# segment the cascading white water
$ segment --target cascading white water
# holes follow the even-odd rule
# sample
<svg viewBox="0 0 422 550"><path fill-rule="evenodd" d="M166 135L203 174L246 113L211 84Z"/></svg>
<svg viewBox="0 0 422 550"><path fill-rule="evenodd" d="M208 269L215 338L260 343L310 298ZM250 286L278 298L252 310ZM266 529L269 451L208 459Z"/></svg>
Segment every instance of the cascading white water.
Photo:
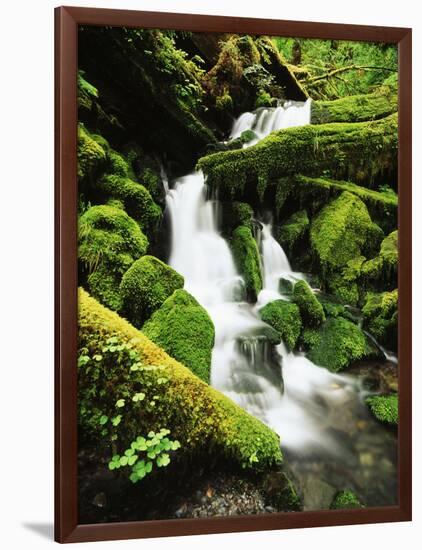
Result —
<svg viewBox="0 0 422 550"><path fill-rule="evenodd" d="M328 460L340 460L349 466L346 476L353 470L358 483L361 477L365 482L368 472L355 463L362 453L354 449L360 446L359 433L352 442L338 441L336 434L343 431L355 433L355 427L345 426L344 416L354 423L356 419L369 427L371 445L379 438L379 456L386 455L384 440L376 430L375 423L369 418L356 377L333 374L313 364L302 354L289 353L283 344L275 346L268 341L268 326L259 318L259 309L271 300L288 298L279 293L279 282L282 277L294 281L304 276L292 271L287 256L272 235L270 225L262 224L261 244L264 286L254 306L243 301L244 283L235 266L228 244L220 234L218 228L215 201L206 200L206 187L202 171L197 171L178 180L166 196L167 206L171 222L171 244L170 265L185 277L185 288L206 308L215 325L215 343L212 357L211 384L275 430L280 436L283 449L293 453L288 459L305 487L308 474L305 469L313 465L303 460L304 453L323 452L324 458L319 458L319 465L328 464ZM310 122L310 100L302 104L290 102L275 109L263 109L255 113L244 113L234 122L231 138L238 137L244 130L251 129L261 138L277 129L306 124ZM306 507L320 508L323 503L306 501L306 489L304 489ZM339 415L339 409L348 411L346 415ZM331 471L325 474L331 481ZM252 146L257 140L246 144ZM296 463L297 456L303 457ZM308 475L315 477L315 472Z"/></svg>
<svg viewBox="0 0 422 550"><path fill-rule="evenodd" d="M241 136L242 132L248 130L253 130L258 137L243 146L251 146L270 133L274 131L291 127L309 124L310 120L311 102L309 98L305 103L290 101L286 101L283 106L271 109L262 108L255 113L245 112L235 121L230 135L230 139L234 139Z"/></svg>

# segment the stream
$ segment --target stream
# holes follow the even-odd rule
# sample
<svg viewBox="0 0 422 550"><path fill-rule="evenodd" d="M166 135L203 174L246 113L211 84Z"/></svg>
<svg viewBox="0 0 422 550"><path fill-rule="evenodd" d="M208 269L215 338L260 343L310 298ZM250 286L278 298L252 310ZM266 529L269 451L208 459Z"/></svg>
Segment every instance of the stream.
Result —
<svg viewBox="0 0 422 550"><path fill-rule="evenodd" d="M180 178L167 190L166 201L171 231L171 249L169 264L185 277L185 289L193 295L208 312L215 326L215 340L211 369L211 384L279 434L283 453L286 458L294 480L302 495L305 509L312 510L327 508L337 490L352 489L369 506L396 504L396 434L377 422L370 414L364 402L368 393L359 374L334 374L312 363L302 353L289 353L283 343L277 346L268 341L268 326L259 317L258 310L269 301L289 298L279 293L279 281L281 277L294 281L307 276L292 271L287 256L272 234L271 224L261 222L260 246L264 285L256 304L246 303L243 279L237 271L229 246L220 231L217 200L207 200L206 183L202 172L198 171ZM310 120L310 100L304 103L288 102L277 108L260 109L254 113L243 113L234 123L230 138L239 137L244 130L252 129L258 137L244 146L251 146L274 130L307 124Z"/></svg>

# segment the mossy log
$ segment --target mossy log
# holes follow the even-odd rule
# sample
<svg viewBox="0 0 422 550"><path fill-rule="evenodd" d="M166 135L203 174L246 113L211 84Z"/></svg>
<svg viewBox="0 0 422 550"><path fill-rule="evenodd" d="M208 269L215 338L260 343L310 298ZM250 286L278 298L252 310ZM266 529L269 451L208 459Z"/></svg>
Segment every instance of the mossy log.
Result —
<svg viewBox="0 0 422 550"><path fill-rule="evenodd" d="M386 87L370 94L353 95L330 101L316 101L312 102L311 111L311 124L322 124L334 122L360 122L379 119L387 116L397 111L398 106L397 99L397 92Z"/></svg>
<svg viewBox="0 0 422 550"><path fill-rule="evenodd" d="M265 469L282 461L279 438L274 432L222 394L202 381L188 369L170 357L143 334L115 313L102 306L81 288L79 294L79 346L82 354L92 358L97 367L93 369L90 361L79 365L78 376L78 393L81 403L86 404L80 410L79 423L80 437L87 436L91 444L102 439L100 426L92 420L92 414L112 414L117 400L137 392L144 392L145 398L140 409L129 397L123 409L119 409L122 418L119 427L119 439L115 444L123 449L139 435L165 427L171 430L171 436L178 439L183 447L180 451L200 454L206 452L246 467ZM103 349L109 338L114 338L121 344L129 345L134 355L140 356L138 369L124 368L115 354L104 354ZM154 407L150 403L150 399L154 399ZM85 410L88 404L93 410Z"/></svg>
<svg viewBox="0 0 422 550"><path fill-rule="evenodd" d="M198 303L196 299L183 289L178 289L170 296L142 327L142 332L175 359L179 361L205 382L210 383L211 356L214 343L214 325L206 310Z"/></svg>
<svg viewBox="0 0 422 550"><path fill-rule="evenodd" d="M269 184L283 177L300 173L304 175L318 177L323 173L326 177L336 179L345 179L367 187L373 187L378 183L388 181L392 183L396 181L398 135L397 130L397 113L376 121L353 123L335 123L294 127L274 132L255 145L246 149L216 153L202 158L197 162L197 167L203 170L211 187L219 190L220 196L249 201L248 196L262 201Z"/></svg>

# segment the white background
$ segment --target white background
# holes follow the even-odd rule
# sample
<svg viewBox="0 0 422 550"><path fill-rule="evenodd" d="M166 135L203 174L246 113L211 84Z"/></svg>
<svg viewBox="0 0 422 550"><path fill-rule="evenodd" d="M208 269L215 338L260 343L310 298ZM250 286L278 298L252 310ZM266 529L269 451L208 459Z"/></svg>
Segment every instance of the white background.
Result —
<svg viewBox="0 0 422 550"><path fill-rule="evenodd" d="M0 542L4 549L25 548L38 549L52 546L53 494L53 40L53 8L58 4L53 1L10 0L1 6L0 53L0 116L1 156L0 233L1 237L0 348L1 365L0 464ZM422 438L420 429L422 364L414 357L414 465L414 523L391 524L189 537L102 543L94 543L96 548L129 548L189 550L201 545L202 550L229 545L238 545L245 549L274 546L286 548L339 549L373 548L392 549L421 547L422 530L421 465ZM418 2L414 0L361 0L341 1L317 0L285 1L258 0L248 3L244 0L112 1L68 1L73 5L78 5L299 20L413 27L414 45L414 120L422 121L419 98L421 94L420 48L422 24L418 14ZM421 194L420 133L414 132L414 267L416 284L420 279ZM415 314L414 335L416 349L421 326ZM415 292L414 311L420 311L421 299Z"/></svg>

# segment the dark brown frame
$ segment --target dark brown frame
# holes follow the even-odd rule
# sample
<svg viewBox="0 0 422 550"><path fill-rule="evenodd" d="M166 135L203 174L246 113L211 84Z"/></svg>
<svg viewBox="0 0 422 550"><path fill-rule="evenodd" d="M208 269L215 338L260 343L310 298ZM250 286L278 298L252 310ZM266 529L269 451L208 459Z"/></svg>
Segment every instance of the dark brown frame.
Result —
<svg viewBox="0 0 422 550"><path fill-rule="evenodd" d="M411 214L411 29L401 28L320 23L170 13L72 7L60 7L55 10L55 485L55 540L60 543L146 537L199 534L403 521L411 520L412 493L411 488ZM77 385L76 367L77 357L77 154L77 28L80 24L179 29L194 31L247 33L316 38L390 42L398 44L399 50L399 329L399 395L398 462L399 502L398 506L363 509L278 513L255 516L112 523L89 525L77 525L77 424L76 419Z"/></svg>

